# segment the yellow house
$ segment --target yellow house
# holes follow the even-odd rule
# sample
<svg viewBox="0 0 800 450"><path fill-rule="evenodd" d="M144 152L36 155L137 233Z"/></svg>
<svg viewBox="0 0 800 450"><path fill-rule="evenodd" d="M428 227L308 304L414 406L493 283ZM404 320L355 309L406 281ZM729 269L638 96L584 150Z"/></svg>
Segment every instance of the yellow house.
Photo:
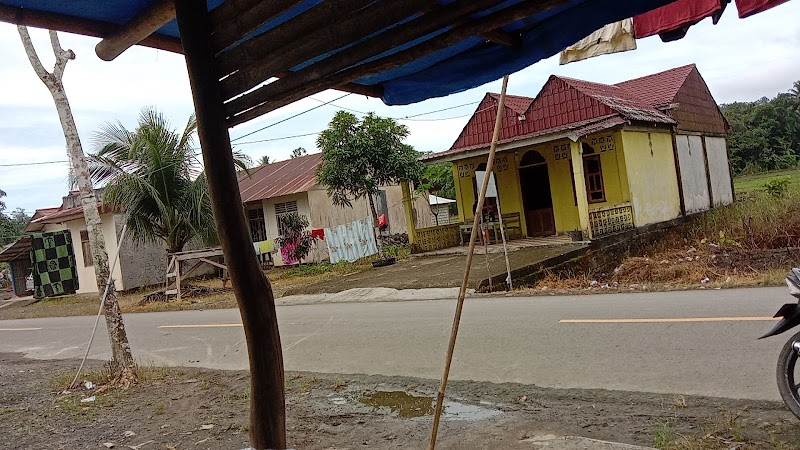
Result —
<svg viewBox="0 0 800 450"><path fill-rule="evenodd" d="M728 126L696 67L690 65L613 85L608 85L552 76L535 98L507 96L494 168L498 199L489 199L484 214L488 220L496 216L497 206L504 218L519 222L522 236L544 236L580 230L585 238L594 238L650 224L667 221L734 201L726 139ZM488 93L449 151L426 155L425 163L452 161L460 220L472 223L477 198L478 172L485 170L498 105L499 95Z"/></svg>

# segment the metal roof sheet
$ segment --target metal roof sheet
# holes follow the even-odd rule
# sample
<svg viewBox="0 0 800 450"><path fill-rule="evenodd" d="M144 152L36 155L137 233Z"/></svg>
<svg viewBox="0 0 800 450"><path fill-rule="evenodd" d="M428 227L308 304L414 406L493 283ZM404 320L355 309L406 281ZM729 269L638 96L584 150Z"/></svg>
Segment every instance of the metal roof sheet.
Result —
<svg viewBox="0 0 800 450"><path fill-rule="evenodd" d="M304 192L312 189L317 183L317 168L322 160L322 153L316 153L309 155L272 163L255 168L250 170L249 174L244 171L238 173L238 185L244 203Z"/></svg>

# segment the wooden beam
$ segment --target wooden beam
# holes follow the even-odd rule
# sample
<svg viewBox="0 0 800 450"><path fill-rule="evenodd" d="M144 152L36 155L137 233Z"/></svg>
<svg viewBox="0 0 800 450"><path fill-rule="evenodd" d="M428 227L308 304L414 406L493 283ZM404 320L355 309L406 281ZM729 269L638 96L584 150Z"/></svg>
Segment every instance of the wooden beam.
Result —
<svg viewBox="0 0 800 450"><path fill-rule="evenodd" d="M220 66L228 68L236 67L238 71L223 79L222 84L223 98L229 99L245 92L274 76L277 72L288 70L312 58L335 51L372 34L377 33L416 13L420 7L433 0L406 0L387 3L381 2L373 3L356 13L337 8L336 11L341 20L331 17L328 25L301 36L289 46L276 48L272 51L265 51L268 47L263 45L263 40L255 38L239 46L251 55L252 59L238 60L231 62L228 55L220 55Z"/></svg>
<svg viewBox="0 0 800 450"><path fill-rule="evenodd" d="M110 23L80 18L62 14L39 11L32 9L22 8L5 5L0 5L0 22L4 22L37 28L48 29L70 33L103 38L111 35L119 29L119 25ZM143 46L164 50L175 53L182 53L183 49L179 38L157 34L153 34L137 43Z"/></svg>
<svg viewBox="0 0 800 450"><path fill-rule="evenodd" d="M487 32L480 34L480 36L490 41L503 46L508 47L513 47L517 46L521 44L521 37L498 29Z"/></svg>
<svg viewBox="0 0 800 450"><path fill-rule="evenodd" d="M211 20L213 32L211 39L212 48L216 54L231 46L261 26L299 4L303 0L273 0L269 1L257 0L229 0L224 2L211 13ZM213 12L225 7L227 9L234 4L238 5L237 9L225 14L219 13L215 16Z"/></svg>
<svg viewBox="0 0 800 450"><path fill-rule="evenodd" d="M114 59L127 49L148 37L175 18L175 11L174 0L159 0L144 9L124 25L120 27L96 45L95 50L97 56L106 61L110 61Z"/></svg>
<svg viewBox="0 0 800 450"><path fill-rule="evenodd" d="M339 53L336 58L327 58L314 65L296 72L292 78L285 78L255 90L226 104L229 126L240 124L293 102L335 86L351 82L365 76L386 71L409 63L453 45L468 37L497 29L521 19L564 5L569 0L544 0L535 2L523 2L488 15L477 21L472 21L453 28L434 38L393 54L358 65L354 65L342 70L333 70L344 57L344 51ZM362 61L381 53L383 42L378 39L363 42L360 46L354 46L347 50L360 52L355 56Z"/></svg>
<svg viewBox="0 0 800 450"><path fill-rule="evenodd" d="M338 0L334 2L325 2L293 18L281 25L252 38L246 45L240 45L219 54L216 65L218 77L221 78L236 71L241 67L257 62L263 55L274 52L292 45L299 40L317 30L328 26L331 20L341 21L344 17L342 11L356 11L370 4L371 0Z"/></svg>
<svg viewBox="0 0 800 450"><path fill-rule="evenodd" d="M391 32L383 33L345 49L326 59L299 70L290 76L259 88L250 93L227 103L226 108L229 117L253 107L274 97L276 92L287 92L313 80L330 75L345 69L418 38L427 35L450 25L454 22L477 23L468 20L470 15L496 5L503 0L458 0L446 8L436 8L414 20L394 27ZM445 33L429 41L438 41ZM238 87L232 91L239 91Z"/></svg>
<svg viewBox="0 0 800 450"><path fill-rule="evenodd" d="M261 449L286 449L284 376L282 350L272 287L258 264L251 242L242 205L228 130L226 126L219 81L215 74L210 35L211 29L205 0L176 0L176 10L179 29L183 40L184 50L197 120L197 126L215 222L240 312L248 349L251 387L250 406L250 447Z"/></svg>
<svg viewBox="0 0 800 450"><path fill-rule="evenodd" d="M383 85L363 85L355 83L347 83L336 87L334 89L345 92L348 92L365 96L379 98L383 96ZM276 75L279 78L283 78L289 76L294 72L281 72Z"/></svg>

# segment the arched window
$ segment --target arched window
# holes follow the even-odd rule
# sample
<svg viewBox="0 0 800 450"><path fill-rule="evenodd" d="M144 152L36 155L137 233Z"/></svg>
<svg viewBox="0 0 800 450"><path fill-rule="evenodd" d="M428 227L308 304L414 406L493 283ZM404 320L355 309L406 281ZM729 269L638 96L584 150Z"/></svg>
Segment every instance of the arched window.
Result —
<svg viewBox="0 0 800 450"><path fill-rule="evenodd" d="M519 168L523 168L542 164L546 164L546 160L539 152L534 150L530 150L524 154L520 162Z"/></svg>

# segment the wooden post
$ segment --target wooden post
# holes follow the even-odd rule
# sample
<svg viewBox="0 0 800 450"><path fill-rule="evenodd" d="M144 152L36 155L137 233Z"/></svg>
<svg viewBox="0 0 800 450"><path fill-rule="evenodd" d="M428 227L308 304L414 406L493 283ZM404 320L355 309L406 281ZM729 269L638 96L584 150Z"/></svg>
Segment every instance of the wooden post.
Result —
<svg viewBox="0 0 800 450"><path fill-rule="evenodd" d="M444 398L457 337L467 288L481 214L485 200L490 176L485 176L482 184L474 216L466 263L458 298L443 372L438 393L429 443L428 450L434 450L436 443L440 419L443 409ZM505 100L509 75L505 75L503 81L492 141L487 161L486 173L492 172L499 135Z"/></svg>
<svg viewBox="0 0 800 450"><path fill-rule="evenodd" d="M412 249L413 249L417 241L415 223L413 213L412 197L408 181L402 181L401 186L403 198L403 203L406 220L408 239L409 237L409 243Z"/></svg>
<svg viewBox="0 0 800 450"><path fill-rule="evenodd" d="M181 299L181 278L180 269L181 261L177 260L177 257L176 259L175 271L176 289L176 299L179 303Z"/></svg>
<svg viewBox="0 0 800 450"><path fill-rule="evenodd" d="M589 219L588 200L585 182L584 170L582 152L582 147L580 142L571 142L570 145L573 171L574 183L576 194L576 199L578 210L580 227L583 231L585 238L591 239L591 228Z"/></svg>
<svg viewBox="0 0 800 450"><path fill-rule="evenodd" d="M251 380L250 421L251 446L258 449L283 449L286 445L284 377L282 353L273 293L270 284L260 268L254 252L248 231L237 181L229 134L225 122L224 107L218 80L215 75L214 61L210 40L210 28L206 0L176 0L176 14L185 54L196 114L199 134L208 186L221 246L223 251L239 307L248 349Z"/></svg>

